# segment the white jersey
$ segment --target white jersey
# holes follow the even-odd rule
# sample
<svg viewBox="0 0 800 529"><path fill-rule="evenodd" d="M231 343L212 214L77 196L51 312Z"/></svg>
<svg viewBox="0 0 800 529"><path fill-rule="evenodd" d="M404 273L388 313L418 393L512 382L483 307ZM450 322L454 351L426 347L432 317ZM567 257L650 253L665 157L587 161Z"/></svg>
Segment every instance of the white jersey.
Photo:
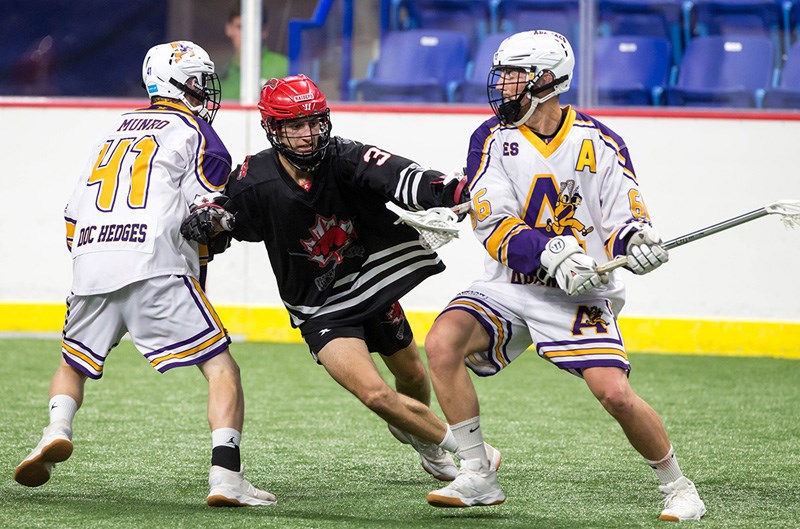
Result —
<svg viewBox="0 0 800 529"><path fill-rule="evenodd" d="M179 105L160 101L147 109L139 109L122 115L108 134L97 146L86 166L66 207L67 239L73 257L73 275L72 292L77 295L91 295L111 292L137 281L163 275L186 275L197 278L199 273L198 244L185 240L180 233L181 222L189 215L189 207L196 195L222 190L227 182L231 167L230 155L210 125Z"/></svg>
<svg viewBox="0 0 800 529"><path fill-rule="evenodd" d="M536 276L541 253L550 238L560 235L573 235L589 255L600 263L625 252L624 243L641 222L650 222L625 144L619 136L592 117L566 106L566 116L558 134L547 143L526 126L503 126L496 117L487 120L472 134L467 165L473 203L472 219L474 232L489 254L482 280L521 284L543 284ZM612 279L609 285L598 288L598 294L604 291L621 294L621 286ZM547 285L556 286L552 278Z"/></svg>

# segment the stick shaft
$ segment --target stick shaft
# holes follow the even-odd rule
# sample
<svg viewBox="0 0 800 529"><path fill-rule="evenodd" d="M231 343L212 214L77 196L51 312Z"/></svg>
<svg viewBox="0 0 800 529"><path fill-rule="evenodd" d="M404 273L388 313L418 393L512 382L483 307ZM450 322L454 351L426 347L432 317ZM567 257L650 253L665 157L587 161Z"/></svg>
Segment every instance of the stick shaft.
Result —
<svg viewBox="0 0 800 529"><path fill-rule="evenodd" d="M675 238L664 243L663 247L668 250L678 247L711 235L745 223L769 214L769 212L763 207L758 209L695 231ZM619 256L595 268L598 274L606 273L623 266L627 265L627 260L625 256Z"/></svg>

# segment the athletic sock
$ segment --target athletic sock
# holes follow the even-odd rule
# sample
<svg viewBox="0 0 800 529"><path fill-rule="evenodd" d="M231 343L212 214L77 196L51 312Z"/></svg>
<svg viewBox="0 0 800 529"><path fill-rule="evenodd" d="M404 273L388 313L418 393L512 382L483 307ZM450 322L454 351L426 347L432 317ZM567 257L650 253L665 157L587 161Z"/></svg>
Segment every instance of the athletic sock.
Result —
<svg viewBox="0 0 800 529"><path fill-rule="evenodd" d="M51 424L57 421L66 421L70 428L78 407L77 403L71 396L60 394L52 397L49 402L49 415Z"/></svg>
<svg viewBox="0 0 800 529"><path fill-rule="evenodd" d="M232 428L222 428L212 431L212 455L211 462L212 466L220 466L232 471L237 472L241 471L240 446L241 432Z"/></svg>
<svg viewBox="0 0 800 529"><path fill-rule="evenodd" d="M457 452L458 448L458 444L450 426L446 424L446 431L445 436L438 446L450 452Z"/></svg>
<svg viewBox="0 0 800 529"><path fill-rule="evenodd" d="M476 459L480 459L482 468L489 469L489 463L480 426L480 422L479 415L451 426L452 432L458 445L458 451L457 455L463 460Z"/></svg>
<svg viewBox="0 0 800 529"><path fill-rule="evenodd" d="M655 472L661 484L664 485L671 483L683 476L683 474L675 457L672 445L670 445L670 449L665 457L656 461L645 460L648 464Z"/></svg>

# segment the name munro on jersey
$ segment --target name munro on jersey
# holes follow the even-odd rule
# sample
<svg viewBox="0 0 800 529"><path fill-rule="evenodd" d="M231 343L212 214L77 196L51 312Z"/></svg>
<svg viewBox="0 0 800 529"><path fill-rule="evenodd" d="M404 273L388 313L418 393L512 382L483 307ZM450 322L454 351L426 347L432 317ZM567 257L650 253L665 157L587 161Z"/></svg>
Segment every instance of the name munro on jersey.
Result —
<svg viewBox="0 0 800 529"><path fill-rule="evenodd" d="M117 132L124 131L135 131L148 130L161 129L168 125L170 122L166 120L154 119L135 118L131 119L125 119L117 130Z"/></svg>
<svg viewBox="0 0 800 529"><path fill-rule="evenodd" d="M86 244L106 242L134 242L141 243L145 242L147 231L147 224L131 223L133 224L111 224L99 226L90 226L80 229L77 245L79 247Z"/></svg>

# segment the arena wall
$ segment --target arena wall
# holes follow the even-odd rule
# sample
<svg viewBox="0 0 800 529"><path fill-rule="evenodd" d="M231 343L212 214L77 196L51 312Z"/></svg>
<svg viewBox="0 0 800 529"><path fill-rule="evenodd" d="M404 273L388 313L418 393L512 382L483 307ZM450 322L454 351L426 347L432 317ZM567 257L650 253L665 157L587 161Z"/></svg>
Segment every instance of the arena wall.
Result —
<svg viewBox="0 0 800 529"><path fill-rule="evenodd" d="M800 231L785 230L777 218L767 217L674 250L669 265L642 278L621 270L628 286L628 299L621 321L630 351L768 355L800 357L800 284L794 271L800 261ZM131 102L54 104L28 101L0 102L0 144L4 146L4 210L0 218L0 236L4 243L0 289L0 332L54 333L60 330L71 277L70 260L64 240L63 208L93 143ZM800 199L800 180L793 162L800 131L800 116L723 115L596 112L601 120L626 139L653 222L666 240L781 199ZM463 164L470 133L489 115L481 109L368 108L339 106L333 109L334 134L369 143L445 171ZM240 243L216 258L210 269L208 291L232 334L253 340L297 341L300 334L289 328L263 246ZM465 222L460 238L440 251L448 270L402 299L419 339L423 337L438 310L481 271L484 253ZM220 111L215 126L236 160L267 146L255 111L238 107Z"/></svg>

